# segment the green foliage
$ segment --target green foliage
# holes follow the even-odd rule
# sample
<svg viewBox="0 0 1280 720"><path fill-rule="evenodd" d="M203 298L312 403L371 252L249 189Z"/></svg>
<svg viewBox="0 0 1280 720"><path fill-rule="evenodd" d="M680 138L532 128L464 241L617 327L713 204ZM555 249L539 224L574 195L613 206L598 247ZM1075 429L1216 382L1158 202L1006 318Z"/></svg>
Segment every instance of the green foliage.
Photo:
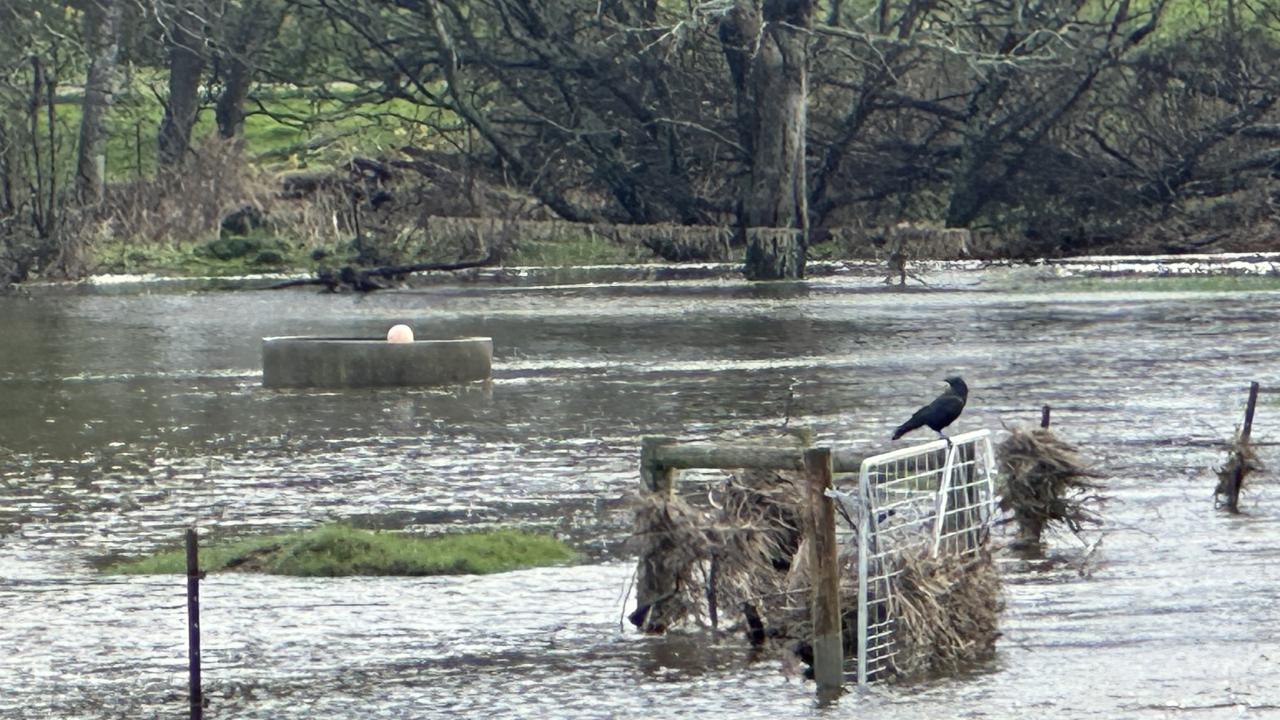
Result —
<svg viewBox="0 0 1280 720"><path fill-rule="evenodd" d="M401 144L431 145L416 121L425 112L405 100L396 100L375 106L349 106L344 98L350 91L330 90L325 98L265 87L253 96L263 106L258 110L251 99L244 125L244 145L247 157L282 169L339 164L355 154L376 155ZM107 116L106 170L108 180L118 181L155 175L157 137L164 108L148 96L139 81L119 94ZM58 101L56 133L62 146L72 149L77 141L81 114L79 95L63 95ZM192 133L194 141L217 134L215 119L211 108L202 109ZM65 163L74 162L74 153L64 152Z"/></svg>
<svg viewBox="0 0 1280 720"><path fill-rule="evenodd" d="M139 244L120 239L98 243L90 249L90 266L95 273L123 274L139 274L152 273L173 276L233 276L281 270L314 271L318 263L311 258L312 248L299 243L288 243L273 237L256 238L234 238L201 244L183 243L175 245ZM242 254L224 259L215 256L210 247L221 247L230 242L239 243L247 241L252 247Z"/></svg>
<svg viewBox="0 0 1280 720"><path fill-rule="evenodd" d="M277 266L285 264L286 260L284 254L279 251L267 248L258 252L252 260L252 264L262 266L268 265Z"/></svg>
<svg viewBox="0 0 1280 720"><path fill-rule="evenodd" d="M290 242L268 235L224 238L204 243L141 244L122 239L102 241L89 248L89 265L93 272L113 274L158 274L170 276L233 276L273 271L315 272L322 263L331 267L348 263L352 252L349 242L321 249L303 242ZM591 265L649 263L656 261L653 255L646 247L619 244L607 238L584 236L566 241L521 241L503 263L508 266L564 267Z"/></svg>
<svg viewBox="0 0 1280 720"><path fill-rule="evenodd" d="M313 577L333 577L359 575L422 576L452 574L485 574L567 563L577 558L573 550L553 537L514 530L500 530L423 538L392 532L371 532L338 523L287 535L261 536L213 544L200 550L201 569L213 572L230 569L285 575ZM181 548L111 565L104 570L107 574L176 574L185 572L185 552Z"/></svg>
<svg viewBox="0 0 1280 720"><path fill-rule="evenodd" d="M198 246L194 250L196 255L214 258L225 261L244 257L262 250L264 245L261 240L244 237L230 237L211 241Z"/></svg>

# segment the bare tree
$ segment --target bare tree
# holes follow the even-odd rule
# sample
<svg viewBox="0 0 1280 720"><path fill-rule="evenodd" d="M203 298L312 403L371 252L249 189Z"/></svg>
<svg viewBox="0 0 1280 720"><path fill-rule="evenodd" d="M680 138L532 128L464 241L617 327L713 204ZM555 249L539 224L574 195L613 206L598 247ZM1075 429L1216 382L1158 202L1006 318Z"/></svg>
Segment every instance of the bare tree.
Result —
<svg viewBox="0 0 1280 720"><path fill-rule="evenodd" d="M169 71L165 110L158 134L158 157L162 167L175 168L182 164L190 148L191 136L200 108L199 89L206 61L207 39L206 31L208 6L201 0L172 0L172 4L162 4L157 7L157 13L166 23L166 37Z"/></svg>
<svg viewBox="0 0 1280 720"><path fill-rule="evenodd" d="M89 60L84 89L77 159L76 185L77 195L82 203L96 203L102 200L105 174L106 115L111 105L114 91L121 7L119 0L89 0L86 6L83 21L84 44Z"/></svg>
<svg viewBox="0 0 1280 720"><path fill-rule="evenodd" d="M0 4L0 24L13 42L0 45L0 288L23 280L36 271L52 275L73 275L79 271L79 237L68 231L66 219L75 212L75 204L66 189L70 179L69 164L63 153L57 97L65 80L81 65L73 15L53 12L39 0L16 0Z"/></svg>
<svg viewBox="0 0 1280 720"><path fill-rule="evenodd" d="M808 31L813 21L814 3L804 0L738 0L720 23L719 34L736 94L738 129L750 169L738 202L738 222L747 245L744 272L749 279L799 278L804 274L809 225L806 159L808 104ZM793 232L760 232L784 228Z"/></svg>
<svg viewBox="0 0 1280 720"><path fill-rule="evenodd" d="M285 15L284 6L277 0L248 0L223 14L216 58L222 81L222 88L215 105L215 116L220 136L224 138L236 137L242 133L245 115L245 104L258 67L259 56L267 42L276 37Z"/></svg>

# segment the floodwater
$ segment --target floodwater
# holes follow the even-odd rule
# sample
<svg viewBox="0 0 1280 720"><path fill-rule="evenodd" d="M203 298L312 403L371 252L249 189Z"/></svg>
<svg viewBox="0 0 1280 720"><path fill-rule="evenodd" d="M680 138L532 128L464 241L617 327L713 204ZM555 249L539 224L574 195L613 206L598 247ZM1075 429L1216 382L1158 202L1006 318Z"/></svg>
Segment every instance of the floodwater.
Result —
<svg viewBox="0 0 1280 720"><path fill-rule="evenodd" d="M218 573L201 585L208 718L445 717L604 718L608 717L1145 718L1276 717L1280 712L1280 492L1261 478L1236 518L1213 511L1211 471L1242 412L1248 380L1280 387L1280 293L1087 293L990 291L977 273L949 288L895 293L866 278L838 275L806 283L756 286L723 280L546 286L445 285L359 297L293 292L50 292L0 298L0 718L183 717L186 711L184 578L104 578L95 569L106 559L175 545L193 521L209 536L310 526L331 519L417 531L514 523L564 534L585 554L584 564L482 577L301 579ZM629 527L622 500L637 486L637 439L647 433L722 440L791 424L813 427L818 441L875 452L896 425L958 371L973 390L960 430L1036 421L1041 403L1053 404L1055 428L1094 457L1112 496L1105 530L1080 539L1053 537L1051 568L1006 563L1007 607L996 661L963 677L849 694L833 707L816 707L812 688L773 659L753 659L740 639L694 633L642 638L622 620L633 565L620 545ZM412 323L419 337L492 336L496 345L494 381L453 390L310 392L261 389L259 338L276 334L379 335L396 322ZM1265 395L1253 437L1266 443L1280 418Z"/></svg>

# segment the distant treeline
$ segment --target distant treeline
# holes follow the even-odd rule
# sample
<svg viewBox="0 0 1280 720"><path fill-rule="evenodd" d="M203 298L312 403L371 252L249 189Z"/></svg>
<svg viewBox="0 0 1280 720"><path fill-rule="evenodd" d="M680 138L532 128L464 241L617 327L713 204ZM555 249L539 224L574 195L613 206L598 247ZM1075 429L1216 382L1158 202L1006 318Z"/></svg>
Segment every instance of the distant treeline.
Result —
<svg viewBox="0 0 1280 720"><path fill-rule="evenodd" d="M102 170L112 105L128 97L163 109L148 146L158 178L193 172L198 115L212 112L217 135L232 142L244 136L246 119L266 113L287 126L294 106L268 102L283 86L352 118L401 123L405 140L358 149L364 155L392 160L431 154L433 168L529 199L528 216L588 223L737 227L729 245L744 250L749 277L802 275L806 246L826 228L907 224L995 233L1020 254L1050 254L1123 245L1175 250L1270 234L1280 153L1280 0L704 0L77 0L0 0L0 285L39 272L75 274L80 243L112 195ZM54 132L65 96L80 97L75 135ZM424 175L417 192L429 198L434 179Z"/></svg>

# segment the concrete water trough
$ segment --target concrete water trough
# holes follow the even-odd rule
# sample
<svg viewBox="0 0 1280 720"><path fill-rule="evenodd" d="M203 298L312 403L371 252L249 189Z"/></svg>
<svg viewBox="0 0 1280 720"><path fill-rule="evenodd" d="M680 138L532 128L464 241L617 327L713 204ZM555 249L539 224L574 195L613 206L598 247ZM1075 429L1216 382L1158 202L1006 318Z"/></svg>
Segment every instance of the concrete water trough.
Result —
<svg viewBox="0 0 1280 720"><path fill-rule="evenodd" d="M437 386L491 379L492 339L485 337L397 342L371 338L336 338L295 336L264 338L262 348L263 386L275 388L332 388Z"/></svg>

